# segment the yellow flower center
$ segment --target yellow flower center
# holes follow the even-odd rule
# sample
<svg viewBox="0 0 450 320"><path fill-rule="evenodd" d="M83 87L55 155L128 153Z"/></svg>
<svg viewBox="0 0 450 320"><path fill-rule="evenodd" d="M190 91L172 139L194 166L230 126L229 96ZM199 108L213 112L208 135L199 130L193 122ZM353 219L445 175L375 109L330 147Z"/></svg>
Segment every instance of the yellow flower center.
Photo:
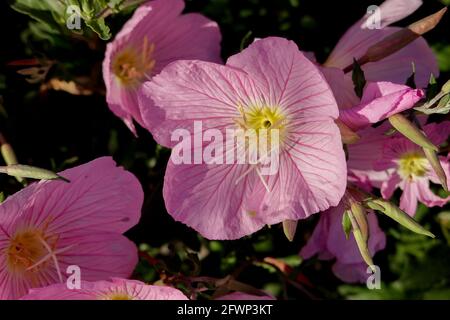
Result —
<svg viewBox="0 0 450 320"><path fill-rule="evenodd" d="M405 179L413 179L417 177L421 177L425 175L428 169L429 163L425 156L419 152L412 152L403 155L398 161L398 170L401 177Z"/></svg>
<svg viewBox="0 0 450 320"><path fill-rule="evenodd" d="M124 86L131 87L138 86L146 77L150 78L150 74L156 63L152 56L155 48L154 44L149 44L147 38L144 38L143 44L141 48L137 48L130 46L125 48L120 52L116 54L112 63L112 71Z"/></svg>
<svg viewBox="0 0 450 320"><path fill-rule="evenodd" d="M241 107L240 110L242 117L242 121L239 122L242 128L247 129L254 129L258 134L261 129L271 130L269 129L277 129L282 130L284 127L284 122L285 118L282 113L279 107L273 107L265 106L263 107L252 107L244 111Z"/></svg>
<svg viewBox="0 0 450 320"><path fill-rule="evenodd" d="M10 239L10 244L7 250L7 267L10 272L21 273L28 271L30 267L34 265L47 255L48 252L44 244L45 236L41 231L32 229L18 232ZM35 268L34 271L42 269L50 262L47 260ZM56 240L54 240L52 245L56 245Z"/></svg>
<svg viewBox="0 0 450 320"><path fill-rule="evenodd" d="M135 298L129 294L128 293L117 291L119 292L114 292L108 293L100 297L100 300L135 300Z"/></svg>

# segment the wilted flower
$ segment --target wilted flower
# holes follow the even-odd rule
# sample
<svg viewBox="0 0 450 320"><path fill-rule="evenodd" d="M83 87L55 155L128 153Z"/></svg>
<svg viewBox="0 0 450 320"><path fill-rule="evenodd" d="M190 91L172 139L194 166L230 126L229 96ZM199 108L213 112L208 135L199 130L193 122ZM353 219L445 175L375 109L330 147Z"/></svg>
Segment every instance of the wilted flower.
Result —
<svg viewBox="0 0 450 320"><path fill-rule="evenodd" d="M42 288L30 290L29 294L26 295L21 299L26 300L188 300L186 296L180 291L172 287L164 286L147 285L140 281L112 278L111 281L102 281L92 282L82 281L79 289L68 289L66 284L56 284Z"/></svg>
<svg viewBox="0 0 450 320"><path fill-rule="evenodd" d="M133 175L116 166L112 159L105 157L60 173L60 175L70 180L70 183L58 180L36 182L8 198L0 206L0 299L14 299L26 294L30 288L41 287L64 281L67 277L66 271L69 266L79 266L82 278L89 281L106 279L112 276L125 277L129 276L137 263L137 247L121 234L138 222L143 201L143 193L139 183Z"/></svg>
<svg viewBox="0 0 450 320"><path fill-rule="evenodd" d="M107 91L107 102L112 112L123 120L133 133L135 133L134 120L143 126L142 113L137 104L137 92L144 81L150 80L171 62L182 59L196 59L216 62L220 62L220 46L221 36L217 24L197 13L181 14L185 5L183 0L156 0L146 2L139 7L131 18L123 27L112 42L108 44L103 65L103 75Z"/></svg>
<svg viewBox="0 0 450 320"><path fill-rule="evenodd" d="M339 131L334 121L338 115L336 102L328 85L316 67L301 53L293 42L280 38L270 37L255 42L242 52L231 57L225 66L199 61L179 61L171 64L150 82L144 84L140 98L142 109L148 104L143 115L145 121L157 142L167 147L174 147L178 141L174 142L171 135L174 130L182 128L192 135L193 121L202 121L204 131L214 129L224 136L228 128L246 131L279 130L279 166L276 174L261 176L259 164L175 164L172 156L165 175L164 196L168 212L176 219L194 228L209 239L235 239L253 233L267 224L273 224L288 220L299 220L338 204L344 192L346 184L346 164Z"/></svg>

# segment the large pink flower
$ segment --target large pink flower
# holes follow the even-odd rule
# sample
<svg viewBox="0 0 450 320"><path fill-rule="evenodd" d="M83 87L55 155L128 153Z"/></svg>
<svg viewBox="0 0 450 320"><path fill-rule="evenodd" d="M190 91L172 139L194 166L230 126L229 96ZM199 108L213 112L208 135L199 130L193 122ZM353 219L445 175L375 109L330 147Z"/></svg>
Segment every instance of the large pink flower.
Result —
<svg viewBox="0 0 450 320"><path fill-rule="evenodd" d="M399 134L385 135L389 129L389 125L384 125L377 128L369 128L360 132L362 139L358 143L349 146L349 169L357 175L371 181L373 185L381 188L382 196L386 199L390 199L397 187L403 190L400 200L400 208L412 216L415 215L418 200L428 206L443 206L449 201L450 197L441 198L433 193L430 188L430 182L440 184L439 179L426 158L421 148ZM445 121L439 124L433 123L424 126L424 131L433 143L438 146L445 142L450 134L450 121ZM440 161L449 182L450 174L448 157L439 156Z"/></svg>
<svg viewBox="0 0 450 320"><path fill-rule="evenodd" d="M209 239L235 239L253 233L267 224L275 224L287 219L298 220L338 204L346 185L346 170L345 159L338 129L334 122L338 115L336 103L329 86L316 67L301 53L293 42L282 38L270 37L255 42L242 52L231 57L225 66L212 63L196 61L179 61L170 65L151 81L144 84L140 101L143 110L147 104L143 117L157 142L167 147L174 147L177 143L171 140L171 133L176 129L185 129L192 135L193 121L202 121L203 129L216 129L224 135L226 129L256 130L279 130L279 166L276 174L264 176L260 175L260 166L248 164L175 164L173 152L165 174L164 199L169 213L176 219L194 228ZM203 142L203 148L210 144Z"/></svg>
<svg viewBox="0 0 450 320"><path fill-rule="evenodd" d="M367 273L367 265L362 258L352 233L347 240L342 226L342 222L344 211L344 205L341 203L340 205L321 213L319 221L311 237L305 247L302 248L300 255L307 260L316 254L320 260L327 260L336 259L332 269L335 275L340 279L346 282L365 282L370 274ZM384 249L386 242L386 236L379 227L376 215L372 211L367 216L369 228L369 234L368 247L372 256L378 251Z"/></svg>
<svg viewBox="0 0 450 320"><path fill-rule="evenodd" d="M114 278L109 281L101 281L93 282L81 281L81 289L69 289L66 284L56 284L42 288L29 290L31 291L21 299L25 300L188 300L186 296L180 291L171 287L163 286L147 285L139 281Z"/></svg>
<svg viewBox="0 0 450 320"><path fill-rule="evenodd" d="M142 115L137 102L137 93L142 82L149 80L171 62L182 59L198 59L208 61L220 62L220 45L221 37L219 29L216 23L199 14L193 13L181 15L184 5L184 0L155 0L146 2L138 8L131 19L126 23L113 41L108 44L103 65L103 75L107 91L107 101L112 113L124 120L129 129L135 133L134 120L143 125Z"/></svg>
<svg viewBox="0 0 450 320"><path fill-rule="evenodd" d="M423 38L418 39L399 51L377 62L362 65L368 83L362 101L355 94L350 72L345 75L342 70L353 63L353 59L359 59L365 54L368 48L401 28L388 26L406 17L416 10L423 2L419 0L387 0L379 7L380 25L381 29L374 29L370 27L373 17L367 14L350 28L339 41L327 60L320 69L329 82L338 103L342 117L346 124L355 129L359 129L370 124L382 120L391 115L412 107L423 95L422 91L409 88L404 85L412 73L412 64L414 63L416 72L415 81L419 88L425 88L432 74L437 77L439 73L437 60L431 49ZM367 97L378 100L371 104ZM390 103L386 103L379 98L386 99ZM373 92L379 92L374 97ZM396 87L392 84L403 85ZM384 94L389 96L384 98Z"/></svg>
<svg viewBox="0 0 450 320"><path fill-rule="evenodd" d="M14 299L26 294L29 289L65 281L67 267L73 265L80 267L83 280L101 280L112 276L123 277L129 276L137 263L137 247L121 234L138 222L143 201L143 193L139 183L133 175L116 166L113 159L104 157L59 174L69 179L70 183L59 181L43 181L36 183L9 197L0 206L0 299Z"/></svg>

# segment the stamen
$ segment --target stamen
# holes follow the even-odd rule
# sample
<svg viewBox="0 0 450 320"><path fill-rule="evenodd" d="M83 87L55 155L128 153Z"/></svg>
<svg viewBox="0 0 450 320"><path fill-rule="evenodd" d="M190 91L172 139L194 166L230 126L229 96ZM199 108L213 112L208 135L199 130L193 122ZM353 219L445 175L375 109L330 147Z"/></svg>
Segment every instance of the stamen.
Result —
<svg viewBox="0 0 450 320"><path fill-rule="evenodd" d="M46 255L37 262L25 270L29 271L35 268L45 262L49 259L51 258L53 260L58 276L60 282L62 283L63 279L61 271L58 260L56 256L56 254L60 254L67 251L75 246L76 245L73 245L54 251L46 241L39 234L37 237L41 243L48 252L48 254Z"/></svg>
<svg viewBox="0 0 450 320"><path fill-rule="evenodd" d="M257 168L256 170L257 174L266 190L270 193L271 191L267 183L261 173L259 169Z"/></svg>

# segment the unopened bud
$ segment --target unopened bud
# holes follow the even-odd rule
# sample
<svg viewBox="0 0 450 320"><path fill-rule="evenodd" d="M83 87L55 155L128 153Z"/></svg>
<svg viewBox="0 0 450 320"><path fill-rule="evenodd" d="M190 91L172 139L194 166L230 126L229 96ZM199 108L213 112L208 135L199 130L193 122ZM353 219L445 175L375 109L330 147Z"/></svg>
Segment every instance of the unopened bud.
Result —
<svg viewBox="0 0 450 320"><path fill-rule="evenodd" d="M389 116L389 121L394 128L401 133L410 140L421 147L430 149L438 152L438 148L427 138L425 134L405 117L401 114L396 114L390 117Z"/></svg>

